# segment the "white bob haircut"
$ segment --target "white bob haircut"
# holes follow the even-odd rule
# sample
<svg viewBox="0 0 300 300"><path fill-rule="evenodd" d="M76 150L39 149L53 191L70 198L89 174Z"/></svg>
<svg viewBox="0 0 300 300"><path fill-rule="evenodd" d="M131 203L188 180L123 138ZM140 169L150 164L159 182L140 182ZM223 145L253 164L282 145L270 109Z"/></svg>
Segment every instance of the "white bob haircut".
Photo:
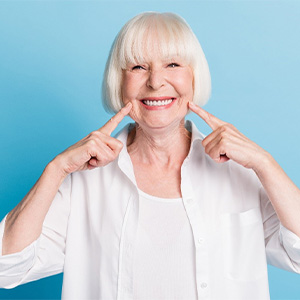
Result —
<svg viewBox="0 0 300 300"><path fill-rule="evenodd" d="M116 37L112 46L106 66L102 86L102 98L105 109L110 112L118 112L123 106L121 88L123 70L127 68L128 64L140 64L146 61L150 56L154 49L159 51L160 56L164 59L171 59L175 57L179 57L192 67L194 80L193 85L194 91L193 102L202 106L208 101L211 93L211 79L208 65L200 43L190 27L183 18L173 13L144 12L134 17L125 24Z"/></svg>

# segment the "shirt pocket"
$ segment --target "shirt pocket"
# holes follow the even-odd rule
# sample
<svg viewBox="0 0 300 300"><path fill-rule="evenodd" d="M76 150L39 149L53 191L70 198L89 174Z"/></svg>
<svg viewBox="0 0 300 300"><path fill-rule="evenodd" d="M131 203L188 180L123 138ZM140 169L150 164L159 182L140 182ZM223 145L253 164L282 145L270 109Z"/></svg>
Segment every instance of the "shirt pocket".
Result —
<svg viewBox="0 0 300 300"><path fill-rule="evenodd" d="M233 280L248 281L256 280L267 274L267 267L265 250L263 226L261 216L260 208L258 207L239 213L225 213L221 215L222 246L224 273L225 277Z"/></svg>

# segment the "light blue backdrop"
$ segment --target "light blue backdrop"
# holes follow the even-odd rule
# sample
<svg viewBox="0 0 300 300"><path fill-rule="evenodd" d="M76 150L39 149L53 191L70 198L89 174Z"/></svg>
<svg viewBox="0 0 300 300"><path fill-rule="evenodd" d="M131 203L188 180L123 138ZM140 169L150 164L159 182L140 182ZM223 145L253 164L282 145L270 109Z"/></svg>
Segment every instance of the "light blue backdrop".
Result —
<svg viewBox="0 0 300 300"><path fill-rule="evenodd" d="M286 1L124 1L0 1L0 140L0 219L19 202L38 178L46 164L57 154L101 125L111 117L102 109L100 92L102 75L110 46L119 29L130 18L143 11L172 11L184 17L194 30L202 45L211 69L213 89L211 101L204 107L220 118L233 124L245 134L273 154L295 183L300 186L299 166L300 88L300 2ZM59 299L62 276L58 275L19 287L13 290L0 290L0 299ZM270 267L269 274L271 299L300 299L300 276ZM211 131L204 123L194 116L189 115L206 134Z"/></svg>

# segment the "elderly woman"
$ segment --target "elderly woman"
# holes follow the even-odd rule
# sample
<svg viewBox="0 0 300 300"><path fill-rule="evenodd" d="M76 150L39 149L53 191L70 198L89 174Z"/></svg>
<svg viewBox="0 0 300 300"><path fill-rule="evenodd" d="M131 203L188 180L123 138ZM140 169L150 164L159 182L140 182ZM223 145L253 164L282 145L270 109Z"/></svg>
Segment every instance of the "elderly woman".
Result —
<svg viewBox="0 0 300 300"><path fill-rule="evenodd" d="M60 154L48 164L40 178L23 200L1 223L0 232L3 236L0 263L0 284L7 288L64 271L62 299L269 299L267 263L296 272L300 272L300 192L270 155L231 125L222 121L200 108L208 100L210 93L210 76L206 60L198 40L184 20L175 14L143 13L130 20L122 29L114 42L106 68L104 79L104 98L109 109L117 113L106 124ZM185 122L185 117L190 109L212 127L212 133L205 138L191 121ZM133 119L134 123L126 126L116 138L110 135L127 114Z"/></svg>

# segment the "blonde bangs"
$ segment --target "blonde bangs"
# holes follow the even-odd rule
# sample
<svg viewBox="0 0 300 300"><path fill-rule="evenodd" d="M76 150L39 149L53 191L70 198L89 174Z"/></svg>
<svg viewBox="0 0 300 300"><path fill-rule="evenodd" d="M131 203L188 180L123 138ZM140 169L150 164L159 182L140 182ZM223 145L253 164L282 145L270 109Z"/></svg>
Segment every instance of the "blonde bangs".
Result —
<svg viewBox="0 0 300 300"><path fill-rule="evenodd" d="M152 55L159 53L162 60L166 60L178 57L184 60L189 64L194 56L192 52L192 47L187 46L193 44L193 40L186 30L187 25L178 21L179 17L175 18L166 13L161 15L149 13L148 18L138 19L127 27L121 39L122 41L119 50L119 56L121 68L124 69L130 64L140 64L152 58Z"/></svg>

